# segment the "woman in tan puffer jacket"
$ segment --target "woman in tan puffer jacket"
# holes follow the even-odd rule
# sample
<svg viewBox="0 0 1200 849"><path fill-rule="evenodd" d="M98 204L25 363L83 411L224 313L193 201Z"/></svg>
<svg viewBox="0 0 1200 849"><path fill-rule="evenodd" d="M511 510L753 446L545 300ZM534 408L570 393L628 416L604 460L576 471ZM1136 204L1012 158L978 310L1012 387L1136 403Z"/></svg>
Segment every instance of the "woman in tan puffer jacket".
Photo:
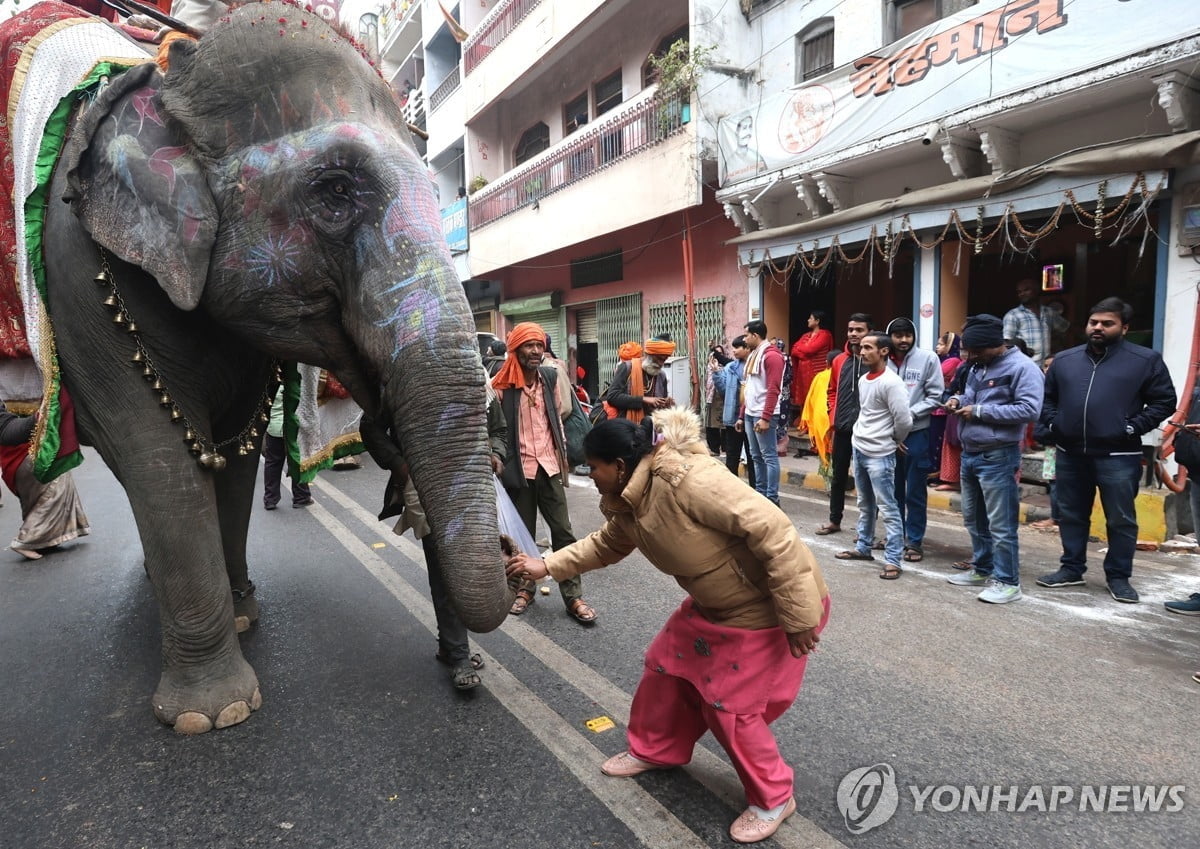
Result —
<svg viewBox="0 0 1200 849"><path fill-rule="evenodd" d="M585 449L607 522L600 530L540 561L521 554L509 561L508 575L536 579L548 574L559 580L612 564L638 549L655 567L674 577L689 595L647 649L643 676L633 700L628 734L629 750L604 762L604 773L623 777L689 763L696 740L708 729L727 751L744 785L749 807L730 827L731 837L742 843L768 838L795 809L792 771L782 759L768 726L792 704L801 687L808 653L814 649L829 615L828 591L817 564L786 515L708 455L698 418L688 410L664 410L642 426L618 419L602 422L587 435ZM661 442L651 447L651 426L661 433Z"/></svg>

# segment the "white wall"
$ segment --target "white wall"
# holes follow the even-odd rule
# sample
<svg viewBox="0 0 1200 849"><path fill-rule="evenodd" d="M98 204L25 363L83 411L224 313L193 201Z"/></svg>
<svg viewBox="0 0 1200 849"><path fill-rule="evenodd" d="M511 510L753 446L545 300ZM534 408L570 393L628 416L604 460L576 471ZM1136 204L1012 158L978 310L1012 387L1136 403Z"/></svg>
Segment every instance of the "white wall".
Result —
<svg viewBox="0 0 1200 849"><path fill-rule="evenodd" d="M1180 257L1176 249L1183 202L1179 188L1200 181L1200 166L1177 170L1171 183L1176 192L1171 204L1171 227L1169 232L1163 232L1159 235L1170 243L1170 258L1168 262L1165 312L1163 357L1170 370L1178 393L1182 393L1189 370L1194 329L1199 315L1197 309L1197 293L1200 286L1200 265L1192 256Z"/></svg>

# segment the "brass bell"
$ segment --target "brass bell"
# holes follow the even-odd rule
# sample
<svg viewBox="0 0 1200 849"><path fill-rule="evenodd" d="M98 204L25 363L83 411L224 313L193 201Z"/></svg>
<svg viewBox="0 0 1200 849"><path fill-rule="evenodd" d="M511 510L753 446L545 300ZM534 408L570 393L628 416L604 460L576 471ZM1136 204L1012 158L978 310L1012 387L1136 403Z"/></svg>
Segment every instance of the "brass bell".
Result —
<svg viewBox="0 0 1200 849"><path fill-rule="evenodd" d="M212 468L214 461L216 455L209 451L205 451L198 456L198 463L205 468Z"/></svg>
<svg viewBox="0 0 1200 849"><path fill-rule="evenodd" d="M107 268L103 268L93 279L96 284L103 286L109 286L112 282L111 274Z"/></svg>
<svg viewBox="0 0 1200 849"><path fill-rule="evenodd" d="M161 395L159 401L160 406L164 407L164 408L172 406L173 400L168 393L164 391Z"/></svg>
<svg viewBox="0 0 1200 849"><path fill-rule="evenodd" d="M143 368L142 375L145 380L150 381L154 380L157 375L151 366L147 363Z"/></svg>
<svg viewBox="0 0 1200 849"><path fill-rule="evenodd" d="M131 358L131 362L136 363L141 363L145 362L145 357L141 349L137 349Z"/></svg>
<svg viewBox="0 0 1200 849"><path fill-rule="evenodd" d="M120 301L115 292L110 294L103 302L106 306L113 307L120 307Z"/></svg>
<svg viewBox="0 0 1200 849"><path fill-rule="evenodd" d="M139 332L136 323L130 320L128 327L126 331L132 334Z"/></svg>
<svg viewBox="0 0 1200 849"><path fill-rule="evenodd" d="M181 411L177 406L173 406L171 410L170 418L172 422L177 422L182 421L184 417Z"/></svg>
<svg viewBox="0 0 1200 849"><path fill-rule="evenodd" d="M238 456L248 456L250 453L250 449L244 444L240 444L238 450Z"/></svg>
<svg viewBox="0 0 1200 849"><path fill-rule="evenodd" d="M195 455L202 455L203 449L199 443L196 442L188 447L189 452Z"/></svg>
<svg viewBox="0 0 1200 849"><path fill-rule="evenodd" d="M125 314L122 310L118 310L116 314L113 319L113 323L118 325L122 325L127 324L128 320Z"/></svg>
<svg viewBox="0 0 1200 849"><path fill-rule="evenodd" d="M192 443L196 441L196 433L189 426L185 431L183 439L184 443Z"/></svg>
<svg viewBox="0 0 1200 849"><path fill-rule="evenodd" d="M160 378L156 377L151 384L151 388L154 390L159 391L166 389Z"/></svg>
<svg viewBox="0 0 1200 849"><path fill-rule="evenodd" d="M259 437L259 432L255 427L251 427L248 432L249 436L253 439Z"/></svg>
<svg viewBox="0 0 1200 849"><path fill-rule="evenodd" d="M226 458L222 455L218 453L214 453L212 456L213 458L210 467L213 471L221 471L225 469L227 464Z"/></svg>

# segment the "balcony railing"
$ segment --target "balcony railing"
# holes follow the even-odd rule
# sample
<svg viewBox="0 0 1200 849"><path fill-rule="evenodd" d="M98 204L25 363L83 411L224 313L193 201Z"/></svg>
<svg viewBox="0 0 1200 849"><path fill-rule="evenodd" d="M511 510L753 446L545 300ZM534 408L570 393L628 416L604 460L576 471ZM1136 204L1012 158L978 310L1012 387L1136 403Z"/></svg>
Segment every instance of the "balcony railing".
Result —
<svg viewBox="0 0 1200 849"><path fill-rule="evenodd" d="M649 98L607 123L597 125L561 144L557 149L476 192L469 205L471 230L475 230L586 178L595 172L657 144L680 131L690 121L690 102L676 99L664 100Z"/></svg>
<svg viewBox="0 0 1200 849"><path fill-rule="evenodd" d="M411 12L414 12L419 5L419 0L392 0L392 2L383 5L379 12L380 39L383 44L398 30L406 24Z"/></svg>
<svg viewBox="0 0 1200 849"><path fill-rule="evenodd" d="M421 86L416 86L408 93L408 97L402 108L403 117L408 123L419 126L424 126L426 117L424 96Z"/></svg>
<svg viewBox="0 0 1200 849"><path fill-rule="evenodd" d="M450 73L437 87L429 98L429 105L430 111L435 111L459 88L461 83L460 68L456 65Z"/></svg>
<svg viewBox="0 0 1200 849"><path fill-rule="evenodd" d="M464 59L465 73L469 75L489 53L499 45L520 23L529 12L540 4L541 0L507 0L499 12L492 15L473 33L464 46Z"/></svg>

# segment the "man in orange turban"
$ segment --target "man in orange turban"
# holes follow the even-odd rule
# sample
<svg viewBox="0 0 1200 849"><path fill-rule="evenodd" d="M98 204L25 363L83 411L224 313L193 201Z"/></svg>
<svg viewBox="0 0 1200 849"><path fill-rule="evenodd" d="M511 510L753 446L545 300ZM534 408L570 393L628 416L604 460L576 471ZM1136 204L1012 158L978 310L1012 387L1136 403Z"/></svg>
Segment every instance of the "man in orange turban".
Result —
<svg viewBox="0 0 1200 849"><path fill-rule="evenodd" d="M501 476L501 481L532 538L536 538L536 523L539 510L550 531L552 550L558 550L575 542L565 494L569 471L565 437L558 398L559 370L544 364L546 333L537 323L525 322L515 325L506 338L508 356L491 382L498 395L507 426L508 449ZM560 592L568 613L580 623L589 624L596 620L596 611L582 599L582 581L575 577L559 582ZM510 614L523 615L536 598L534 582L521 583Z"/></svg>
<svg viewBox="0 0 1200 849"><path fill-rule="evenodd" d="M661 371L667 360L675 351L677 347L668 334L659 334L646 341L644 348L639 348L641 356L619 364L603 400L610 418L626 418L636 423L655 410L673 405L673 399L669 396L666 377ZM636 343L625 343L637 347Z"/></svg>

